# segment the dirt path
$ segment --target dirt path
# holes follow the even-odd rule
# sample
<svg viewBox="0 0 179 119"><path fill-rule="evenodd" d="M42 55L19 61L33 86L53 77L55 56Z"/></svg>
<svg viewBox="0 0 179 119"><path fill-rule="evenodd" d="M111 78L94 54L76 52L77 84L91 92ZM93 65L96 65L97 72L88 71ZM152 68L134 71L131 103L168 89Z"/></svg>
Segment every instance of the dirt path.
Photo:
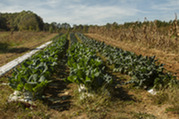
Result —
<svg viewBox="0 0 179 119"><path fill-rule="evenodd" d="M159 62L164 63L165 65L164 67L169 71L173 73L176 77L177 75L177 79L179 79L179 54L169 54L165 52L159 50L153 49L149 49L145 48L145 46L142 47L137 44L126 42L118 41L107 37L101 36L103 35L93 34L84 34L87 36L99 41L103 41L107 44L108 44L121 48L121 49L133 52L139 55L140 54L142 54L144 56L151 56L155 55L158 60L159 58Z"/></svg>

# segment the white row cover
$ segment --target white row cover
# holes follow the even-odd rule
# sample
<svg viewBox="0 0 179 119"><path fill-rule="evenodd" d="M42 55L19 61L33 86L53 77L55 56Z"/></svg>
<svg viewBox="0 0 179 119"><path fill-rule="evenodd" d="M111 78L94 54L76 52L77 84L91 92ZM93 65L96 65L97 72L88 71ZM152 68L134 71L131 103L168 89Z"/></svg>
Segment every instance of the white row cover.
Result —
<svg viewBox="0 0 179 119"><path fill-rule="evenodd" d="M12 61L10 61L10 62L6 64L1 67L0 68L0 76L1 76L15 67L21 63L25 60L32 56L34 54L38 51L42 49L48 45L52 43L52 41L50 41L36 48L30 52L25 54L22 56L17 58Z"/></svg>

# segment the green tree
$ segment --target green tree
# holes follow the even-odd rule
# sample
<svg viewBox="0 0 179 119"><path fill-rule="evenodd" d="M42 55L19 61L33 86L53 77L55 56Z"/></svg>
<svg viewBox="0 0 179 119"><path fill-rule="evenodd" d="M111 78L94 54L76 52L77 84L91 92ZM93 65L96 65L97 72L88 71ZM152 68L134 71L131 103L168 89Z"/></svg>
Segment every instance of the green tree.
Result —
<svg viewBox="0 0 179 119"><path fill-rule="evenodd" d="M6 30L7 29L6 20L7 19L3 18L3 17L0 12L0 30Z"/></svg>
<svg viewBox="0 0 179 119"><path fill-rule="evenodd" d="M34 13L30 11L23 11L19 13L1 13L0 16L0 28L4 30L12 30L10 31L19 30L31 30L36 31L43 30L43 26L44 24L42 18L37 15Z"/></svg>
<svg viewBox="0 0 179 119"><path fill-rule="evenodd" d="M38 16L32 12L30 11L25 11L21 12L17 18L17 21L19 21L18 28L20 30L25 30L38 31L43 30L43 20Z"/></svg>

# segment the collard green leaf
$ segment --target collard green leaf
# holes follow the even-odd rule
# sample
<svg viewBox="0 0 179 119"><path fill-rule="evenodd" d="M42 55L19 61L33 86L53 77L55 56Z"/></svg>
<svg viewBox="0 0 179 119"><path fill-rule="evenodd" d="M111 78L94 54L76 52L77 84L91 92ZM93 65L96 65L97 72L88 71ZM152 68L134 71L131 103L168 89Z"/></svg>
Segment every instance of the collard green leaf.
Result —
<svg viewBox="0 0 179 119"><path fill-rule="evenodd" d="M54 68L57 64L57 59L59 54L63 53L64 48L67 42L66 37L67 36L62 36L62 38L58 38L49 46L42 51L41 51L34 55L30 58L23 62L19 68L15 70L12 76L9 81L10 82L10 86L17 90L23 91L24 89L29 91L33 93L34 93L38 91L42 92L41 91L40 87L41 88L43 89L49 81L47 81L53 72ZM37 93L40 94L39 92Z"/></svg>

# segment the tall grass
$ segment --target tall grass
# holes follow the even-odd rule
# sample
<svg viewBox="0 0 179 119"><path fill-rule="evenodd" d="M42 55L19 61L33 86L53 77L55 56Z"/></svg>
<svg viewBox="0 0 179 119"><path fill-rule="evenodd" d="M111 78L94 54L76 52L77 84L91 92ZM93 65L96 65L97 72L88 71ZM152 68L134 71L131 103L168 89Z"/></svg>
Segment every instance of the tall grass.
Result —
<svg viewBox="0 0 179 119"><path fill-rule="evenodd" d="M164 90L160 92L156 95L153 96L153 100L155 104L159 104L159 105L163 104L167 104L170 105L170 106L166 108L166 112L171 112L175 114L179 114L179 85L176 85L172 88L171 88Z"/></svg>
<svg viewBox="0 0 179 119"><path fill-rule="evenodd" d="M170 52L179 53L179 28L177 22L177 17L175 20L168 25L159 27L157 25L157 21L145 21L144 23L136 22L132 24L134 25L130 25L127 27L124 26L126 25L116 25L116 26L112 24L109 27L108 25L102 26L93 26L89 28L89 33L93 33L102 35L106 37L114 39L120 41L125 41L132 42L146 46L149 48L153 48L161 50Z"/></svg>
<svg viewBox="0 0 179 119"><path fill-rule="evenodd" d="M25 32L13 32L13 34L10 32L0 32L0 43L5 43L12 47L15 46L19 46L30 42L34 40L39 40L49 35L51 33L45 32L29 32L25 31L27 32L23 31Z"/></svg>

